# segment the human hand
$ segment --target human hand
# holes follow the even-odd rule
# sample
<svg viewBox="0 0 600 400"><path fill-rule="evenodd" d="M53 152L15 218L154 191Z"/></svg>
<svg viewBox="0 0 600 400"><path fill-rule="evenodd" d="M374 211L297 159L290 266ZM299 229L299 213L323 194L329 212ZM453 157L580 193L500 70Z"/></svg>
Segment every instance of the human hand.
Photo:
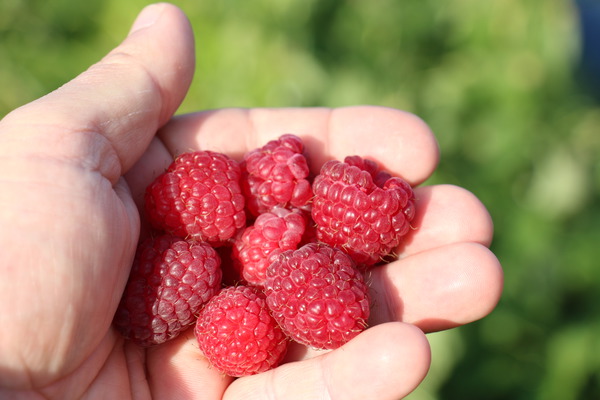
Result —
<svg viewBox="0 0 600 400"><path fill-rule="evenodd" d="M58 90L9 114L0 123L0 275L0 299L6 307L0 315L0 397L17 398L40 394L47 398L149 398L254 399L359 398L396 399L412 391L426 375L430 360L429 347L424 332L446 329L470 322L489 314L498 300L502 286L501 266L488 248L493 228L485 207L468 191L448 185L416 188L419 210L412 231L396 261L373 270L371 278L373 308L370 328L339 349L324 353L294 345L282 366L262 374L233 380L210 368L199 351L192 333L185 333L170 343L144 350L122 339L110 325L126 281L137 242L145 227L138 209L145 186L181 152L197 149L218 150L239 159L243 153L289 131L303 138L316 167L327 159L356 154L376 159L385 169L417 185L433 173L438 157L437 143L425 123L410 114L382 107L355 107L336 109L223 109L171 118L188 90L194 67L193 33L185 16L175 7L163 4L149 7L140 16L127 39L98 64Z"/></svg>

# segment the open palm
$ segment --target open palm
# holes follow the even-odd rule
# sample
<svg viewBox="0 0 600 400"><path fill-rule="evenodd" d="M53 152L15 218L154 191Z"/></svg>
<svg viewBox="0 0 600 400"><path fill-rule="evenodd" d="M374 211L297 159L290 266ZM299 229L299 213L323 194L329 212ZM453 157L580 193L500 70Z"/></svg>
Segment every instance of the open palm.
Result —
<svg viewBox="0 0 600 400"><path fill-rule="evenodd" d="M429 347L424 332L448 329L486 316L498 302L502 286L502 272L497 260L488 249L493 229L487 211L473 195L462 189L448 185L417 188L418 214L397 261L374 269L370 277L373 307L370 328L338 350L321 352L295 345L282 366L263 374L232 380L209 367L190 332L164 345L145 350L125 341L111 328L111 322L126 281L136 245L146 226L138 211L145 186L180 153L196 149L217 150L238 159L247 151L287 132L303 137L313 166L317 169L325 160L355 154L375 159L386 169L416 185L426 180L437 165L438 151L434 137L423 122L411 114L387 108L367 106L332 109L221 109L171 118L187 91L194 70L193 37L187 18L174 6L163 4L148 7L140 16L127 39L103 60L60 89L7 115L0 124L0 298L6 307L0 315L0 397L49 398L261 399L266 398L396 399L412 391L425 376L430 363Z"/></svg>

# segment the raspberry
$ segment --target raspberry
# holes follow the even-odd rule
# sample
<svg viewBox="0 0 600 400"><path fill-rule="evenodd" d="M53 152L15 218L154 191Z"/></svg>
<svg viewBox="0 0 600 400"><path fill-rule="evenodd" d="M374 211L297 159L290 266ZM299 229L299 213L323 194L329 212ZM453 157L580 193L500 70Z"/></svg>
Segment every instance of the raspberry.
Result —
<svg viewBox="0 0 600 400"><path fill-rule="evenodd" d="M238 286L225 288L210 300L199 314L195 329L195 334L201 350L214 367L225 374L237 377L250 375L266 371L278 365L285 354L287 348L288 340L269 312L264 296L258 289L246 286Z"/></svg>
<svg viewBox="0 0 600 400"><path fill-rule="evenodd" d="M240 272L243 279L250 284L261 286L266 276L266 270L272 259L286 250L295 250L302 239L305 229L305 219L299 210L292 211L276 206L272 211L259 215L252 226L247 227L234 243L232 254L235 266Z"/></svg>
<svg viewBox="0 0 600 400"><path fill-rule="evenodd" d="M153 226L182 237L190 237L199 241L206 241L214 245L219 245L234 236L237 231L245 226L246 220L244 208L245 200L240 187L241 172L238 164L226 155L209 151L198 151L183 154L176 159L163 174L156 178L146 191L145 204L148 217Z"/></svg>
<svg viewBox="0 0 600 400"><path fill-rule="evenodd" d="M163 343L177 336L183 330L192 325L202 305L218 292L221 284L220 260L215 250L209 244L192 242L169 235L163 235L140 242L126 287L114 319L114 324L123 335L142 346L150 346Z"/></svg>
<svg viewBox="0 0 600 400"><path fill-rule="evenodd" d="M302 214L306 217L305 218L306 225L304 234L298 247L302 246L309 243L314 243L318 242L317 233L317 227L312 218L310 212L306 212Z"/></svg>
<svg viewBox="0 0 600 400"><path fill-rule="evenodd" d="M314 197L312 207L312 216L317 226L317 236L320 241L346 251L363 268L374 264L390 254L400 243L403 236L407 234L415 214L415 200L413 191L410 185L400 178L391 176L385 172L380 171L374 162L355 156L345 158L344 162L333 160L326 162L322 167L313 184Z"/></svg>
<svg viewBox="0 0 600 400"><path fill-rule="evenodd" d="M361 274L350 256L340 250L324 244L310 243L297 250L290 250L283 253L268 267L265 288L267 303L275 318L286 334L299 343L322 349L333 349L339 347L362 331L366 326L370 311L369 306L368 289Z"/></svg>
<svg viewBox="0 0 600 400"><path fill-rule="evenodd" d="M265 145L246 154L241 164L242 168L242 188L246 197L247 207L249 211L254 217L270 210L275 206L303 208L307 207L312 197L311 185L307 178L310 173L306 158L303 153L304 147L302 140L297 136L290 134L284 134L277 139L270 141Z"/></svg>

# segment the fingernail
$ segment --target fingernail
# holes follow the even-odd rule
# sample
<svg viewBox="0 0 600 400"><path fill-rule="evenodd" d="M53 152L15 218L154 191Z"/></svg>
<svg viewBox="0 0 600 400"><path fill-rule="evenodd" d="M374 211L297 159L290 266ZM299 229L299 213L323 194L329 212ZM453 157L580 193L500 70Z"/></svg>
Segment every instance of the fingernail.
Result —
<svg viewBox="0 0 600 400"><path fill-rule="evenodd" d="M139 30L150 26L154 24L158 19L162 13L165 6L165 4L161 3L157 3L145 7L139 14L132 26L129 34L133 33Z"/></svg>

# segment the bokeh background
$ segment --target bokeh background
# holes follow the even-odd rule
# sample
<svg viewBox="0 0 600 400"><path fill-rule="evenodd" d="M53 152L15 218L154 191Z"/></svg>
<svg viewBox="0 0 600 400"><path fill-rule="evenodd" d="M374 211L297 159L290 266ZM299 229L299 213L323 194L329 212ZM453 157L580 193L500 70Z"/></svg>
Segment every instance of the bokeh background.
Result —
<svg viewBox="0 0 600 400"><path fill-rule="evenodd" d="M197 39L198 64L195 79L180 112L231 106L338 106L358 104L378 104L408 110L422 117L437 135L441 149L441 165L428 183L454 183L473 191L489 208L497 229L492 247L505 268L505 290L500 304L490 316L459 329L429 335L433 350L433 364L429 375L409 400L457 399L600 399L600 118L599 87L600 43L594 42L594 15L598 15L599 1L539 0L411 0L399 1L271 0L175 1L191 18ZM99 59L123 38L138 11L149 2L141 0L1 0L0 5L0 116L58 87Z"/></svg>

